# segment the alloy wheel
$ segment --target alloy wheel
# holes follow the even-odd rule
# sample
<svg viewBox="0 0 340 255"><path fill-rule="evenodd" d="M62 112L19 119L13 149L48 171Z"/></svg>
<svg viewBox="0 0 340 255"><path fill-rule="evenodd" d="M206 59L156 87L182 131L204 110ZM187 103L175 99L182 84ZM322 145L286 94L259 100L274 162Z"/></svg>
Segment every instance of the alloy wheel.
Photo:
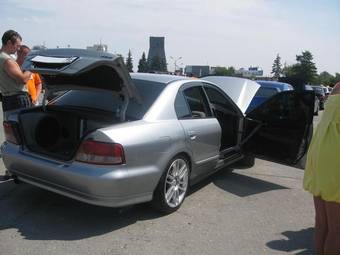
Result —
<svg viewBox="0 0 340 255"><path fill-rule="evenodd" d="M165 181L164 190L165 200L169 207L175 208L181 204L185 197L188 188L188 184L189 170L187 162L184 159L178 158L173 161L168 170Z"/></svg>

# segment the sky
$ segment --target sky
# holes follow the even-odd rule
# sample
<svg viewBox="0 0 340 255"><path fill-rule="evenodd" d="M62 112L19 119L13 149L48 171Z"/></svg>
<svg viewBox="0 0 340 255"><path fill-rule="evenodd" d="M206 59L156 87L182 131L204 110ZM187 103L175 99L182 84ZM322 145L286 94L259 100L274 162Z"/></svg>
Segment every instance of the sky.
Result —
<svg viewBox="0 0 340 255"><path fill-rule="evenodd" d="M237 69L242 67L257 66L263 69L265 75L270 75L273 62L278 53L282 62L288 65L296 63L296 55L307 49L313 54L318 72L327 71L332 74L340 73L340 0L175 0L79 0L75 1L65 0L0 0L1 15L0 20L0 31L1 35L8 29L16 30L22 35L24 43L30 46L44 44L47 48L64 47L81 48L102 42L108 45L109 52L122 54L125 58L130 49L134 62L134 70L137 71L138 62L143 52L148 53L150 36L165 36L165 49L169 70L174 70L174 60L179 59L176 64L182 67L188 65L233 66Z"/></svg>

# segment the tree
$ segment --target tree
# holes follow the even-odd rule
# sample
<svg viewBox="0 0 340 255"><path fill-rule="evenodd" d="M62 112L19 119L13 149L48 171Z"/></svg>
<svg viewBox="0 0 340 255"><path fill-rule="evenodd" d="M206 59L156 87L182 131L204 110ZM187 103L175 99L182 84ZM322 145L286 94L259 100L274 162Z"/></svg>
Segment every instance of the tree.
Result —
<svg viewBox="0 0 340 255"><path fill-rule="evenodd" d="M156 54L149 62L149 69L150 71L163 72L167 72L167 66L166 62L157 55Z"/></svg>
<svg viewBox="0 0 340 255"><path fill-rule="evenodd" d="M143 52L141 59L139 61L138 68L138 72L147 72L149 71L148 64L146 59L145 52Z"/></svg>
<svg viewBox="0 0 340 255"><path fill-rule="evenodd" d="M127 59L126 60L126 66L129 72L133 72L133 61L131 53L131 50L129 50Z"/></svg>
<svg viewBox="0 0 340 255"><path fill-rule="evenodd" d="M326 86L329 86L333 84L333 81L335 77L327 72L325 71L319 74L317 78L317 82L318 84L322 84Z"/></svg>
<svg viewBox="0 0 340 255"><path fill-rule="evenodd" d="M302 89L303 85L315 82L317 77L317 69L313 61L313 57L311 53L308 51L303 51L301 55L297 55L296 57L297 63L293 65L284 67L283 70L284 77L279 81L284 81L292 84L295 88Z"/></svg>
<svg viewBox="0 0 340 255"><path fill-rule="evenodd" d="M160 68L162 72L167 72L167 64L165 60L163 59L161 59L160 64Z"/></svg>
<svg viewBox="0 0 340 255"><path fill-rule="evenodd" d="M277 56L272 66L272 72L270 72L274 75L272 76L276 79L279 79L281 75L283 70L282 69L281 58L278 53Z"/></svg>
<svg viewBox="0 0 340 255"><path fill-rule="evenodd" d="M298 63L296 67L298 75L300 76L303 81L304 79L306 83L313 83L315 80L317 76L317 69L314 62L312 61L313 59L313 55L308 51L304 51L303 50L302 55L298 55L297 54L296 59Z"/></svg>
<svg viewBox="0 0 340 255"><path fill-rule="evenodd" d="M157 56L155 56L150 60L149 67L150 71L161 71L161 61L160 57L156 55Z"/></svg>
<svg viewBox="0 0 340 255"><path fill-rule="evenodd" d="M216 67L215 70L215 75L220 76L235 76L235 68L231 66L232 67L225 68L227 67Z"/></svg>
<svg viewBox="0 0 340 255"><path fill-rule="evenodd" d="M335 73L335 76L333 80L332 78L332 86L333 86L338 82L340 82L340 73Z"/></svg>

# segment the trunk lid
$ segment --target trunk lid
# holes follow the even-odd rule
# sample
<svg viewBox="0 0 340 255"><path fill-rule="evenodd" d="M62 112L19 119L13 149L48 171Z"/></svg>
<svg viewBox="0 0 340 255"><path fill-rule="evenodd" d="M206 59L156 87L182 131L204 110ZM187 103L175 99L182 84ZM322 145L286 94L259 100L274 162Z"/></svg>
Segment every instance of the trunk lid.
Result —
<svg viewBox="0 0 340 255"><path fill-rule="evenodd" d="M23 65L23 69L38 73L43 77L45 87L49 90L94 89L102 89L125 94L130 98L134 98L139 100L139 96L126 67L123 61L122 57L113 54L79 49L48 49L50 50L33 51L28 55Z"/></svg>

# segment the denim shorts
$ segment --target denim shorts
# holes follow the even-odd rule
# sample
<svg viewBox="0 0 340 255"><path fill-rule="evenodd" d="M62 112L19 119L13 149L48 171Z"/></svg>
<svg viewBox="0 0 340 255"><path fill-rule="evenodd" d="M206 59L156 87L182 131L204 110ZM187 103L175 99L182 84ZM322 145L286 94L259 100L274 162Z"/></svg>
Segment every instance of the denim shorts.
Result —
<svg viewBox="0 0 340 255"><path fill-rule="evenodd" d="M20 93L14 95L8 96L2 96L2 103L3 111L9 111L18 109L22 108L26 108L31 107L32 104L29 96L28 93L24 92L20 92Z"/></svg>

